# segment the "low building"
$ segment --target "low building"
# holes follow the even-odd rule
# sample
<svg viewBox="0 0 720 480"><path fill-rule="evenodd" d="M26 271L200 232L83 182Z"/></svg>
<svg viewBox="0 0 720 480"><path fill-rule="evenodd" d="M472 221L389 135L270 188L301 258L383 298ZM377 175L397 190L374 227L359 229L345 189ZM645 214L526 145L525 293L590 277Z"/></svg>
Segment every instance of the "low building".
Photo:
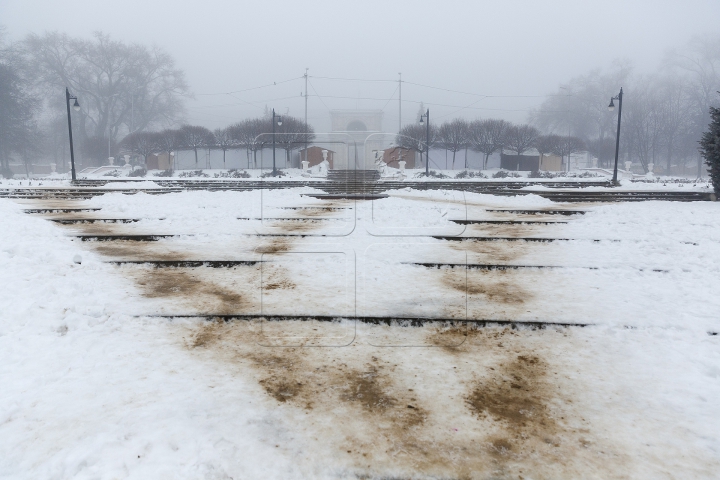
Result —
<svg viewBox="0 0 720 480"><path fill-rule="evenodd" d="M171 164L170 159L175 157L166 153L154 154L148 155L147 160L146 166L147 170L169 170Z"/></svg>
<svg viewBox="0 0 720 480"><path fill-rule="evenodd" d="M305 161L309 161L309 167L312 167L321 163L324 159L323 152L326 152L327 158L329 165L329 169L333 169L335 152L334 151L317 146L312 146L305 149L300 150L300 162Z"/></svg>
<svg viewBox="0 0 720 480"><path fill-rule="evenodd" d="M395 168L399 168L399 161L405 161L406 163L405 167L409 169L415 168L416 152L413 150L401 147L394 147L383 151L383 162L387 164L390 167Z"/></svg>
<svg viewBox="0 0 720 480"><path fill-rule="evenodd" d="M501 168L506 170L517 171L538 171L540 168L540 155L508 155L503 153L501 156Z"/></svg>
<svg viewBox="0 0 720 480"><path fill-rule="evenodd" d="M551 171L555 172L563 170L563 164L562 157L553 155L541 155L540 157L539 170L544 171Z"/></svg>

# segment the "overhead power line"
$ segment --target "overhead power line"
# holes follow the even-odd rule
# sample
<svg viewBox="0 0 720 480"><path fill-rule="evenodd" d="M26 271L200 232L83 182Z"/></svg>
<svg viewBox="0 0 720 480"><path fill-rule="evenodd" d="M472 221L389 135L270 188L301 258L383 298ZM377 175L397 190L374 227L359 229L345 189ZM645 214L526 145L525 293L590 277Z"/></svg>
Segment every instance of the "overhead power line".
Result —
<svg viewBox="0 0 720 480"><path fill-rule="evenodd" d="M211 93L199 93L194 95L203 96L228 95L250 91L275 86L286 83L296 80L304 78L305 77L301 76L281 81L250 88L239 90L227 92Z"/></svg>

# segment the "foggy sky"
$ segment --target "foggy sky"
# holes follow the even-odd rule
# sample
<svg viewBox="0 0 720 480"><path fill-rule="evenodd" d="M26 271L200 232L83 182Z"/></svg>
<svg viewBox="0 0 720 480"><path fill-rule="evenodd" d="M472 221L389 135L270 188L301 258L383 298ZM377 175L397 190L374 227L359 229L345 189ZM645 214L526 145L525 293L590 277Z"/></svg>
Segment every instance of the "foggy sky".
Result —
<svg viewBox="0 0 720 480"><path fill-rule="evenodd" d="M265 106L302 118L304 114L304 81L300 78L309 67L308 121L320 132L329 129L329 109L359 108L384 109L384 130L394 132L398 127L397 72L403 72L403 123L413 122L421 101L431 109L431 120L439 122L459 115L466 118L491 117L524 122L528 109L538 104L562 83L595 67L608 68L614 59L628 58L639 71L654 71L667 48L679 47L696 34L717 33L720 4L719 0L570 0L433 1L423 0L346 1L296 0L223 1L219 0L0 0L0 25L5 25L8 40L18 40L29 34L55 30L84 38L99 30L127 43L156 44L172 54L186 74L194 99L187 101L187 121L214 128L263 113ZM366 82L324 79L320 77L384 80ZM271 86L237 93L225 94L267 85ZM472 95L449 92L440 88L476 94ZM505 96L501 98L484 98L478 95Z"/></svg>

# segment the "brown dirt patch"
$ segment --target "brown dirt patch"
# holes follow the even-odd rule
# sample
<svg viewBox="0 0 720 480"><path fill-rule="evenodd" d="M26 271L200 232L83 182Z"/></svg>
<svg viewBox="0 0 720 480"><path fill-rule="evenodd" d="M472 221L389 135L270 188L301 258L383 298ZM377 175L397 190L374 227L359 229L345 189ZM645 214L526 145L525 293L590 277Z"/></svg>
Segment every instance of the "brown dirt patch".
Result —
<svg viewBox="0 0 720 480"><path fill-rule="evenodd" d="M585 471L610 473L614 479L623 466L607 469L607 458L619 458L605 442L601 448L589 429L571 430L559 419L569 411L561 406L565 397L542 354L528 344L536 333L494 328L464 330L456 325L421 332L441 343L448 339L468 338L451 356L449 349L391 349L357 345L345 348L260 348L261 332L247 323L206 322L194 329L184 343L190 352L244 378L254 378L267 400L288 412L304 435L314 437L321 454L337 460L351 477L364 478L582 478ZM286 322L284 328L289 335L299 323L312 329L335 328L330 323Z"/></svg>
<svg viewBox="0 0 720 480"><path fill-rule="evenodd" d="M203 328L199 329L193 338L191 344L192 348L207 347L211 346L216 342L221 339L222 332L228 328L223 320L217 319L203 325Z"/></svg>
<svg viewBox="0 0 720 480"><path fill-rule="evenodd" d="M362 372L356 371L347 374L347 379L348 383L345 392L341 397L344 401L357 402L366 410L377 413L378 410L383 411L396 405L397 401L386 393L378 381L378 377L379 373L375 367L371 367L366 371Z"/></svg>
<svg viewBox="0 0 720 480"><path fill-rule="evenodd" d="M255 250L259 253L266 254L283 253L289 251L291 248L291 243L288 239L282 238L275 238L268 243L260 246Z"/></svg>
<svg viewBox="0 0 720 480"><path fill-rule="evenodd" d="M249 304L240 293L214 283L200 279L191 271L179 268L164 268L160 269L150 269L144 270L141 277L136 280L144 291L143 295L149 298L177 298L192 303L193 307L197 308L201 306L208 311L219 314L229 314L241 312ZM203 306L203 302L208 304Z"/></svg>
<svg viewBox="0 0 720 480"><path fill-rule="evenodd" d="M536 356L518 355L515 359L503 365L501 371L486 381L481 381L468 397L468 404L475 413L482 415L489 413L497 420L504 421L512 428L518 428L539 425L546 427L554 426L554 421L549 417L540 391L543 378L545 374L545 364Z"/></svg>
<svg viewBox="0 0 720 480"><path fill-rule="evenodd" d="M484 296L489 302L503 304L523 304L531 298L530 294L511 280L511 275L516 272L505 270L468 270L467 275L467 281L462 274L462 269L446 269L442 273L441 281L445 285L455 290L467 292L468 295Z"/></svg>
<svg viewBox="0 0 720 480"><path fill-rule="evenodd" d="M188 259L188 254L176 251L152 242L113 241L115 242L89 242L86 244L99 253L107 256L131 260L184 260Z"/></svg>
<svg viewBox="0 0 720 480"><path fill-rule="evenodd" d="M266 290L287 289L292 289L296 288L296 284L286 279L276 281L272 281L268 283L262 285L262 289Z"/></svg>
<svg viewBox="0 0 720 480"><path fill-rule="evenodd" d="M465 343L469 336L473 336L477 330L474 326L468 324L468 322L454 322L449 325L438 326L426 336L427 344L436 346L446 348L448 352L455 353L459 352L458 348Z"/></svg>
<svg viewBox="0 0 720 480"><path fill-rule="evenodd" d="M530 247L524 242L488 241L465 241L461 242L450 242L450 246L453 250L470 252L480 254L487 258L487 263L508 263L514 261L530 252Z"/></svg>

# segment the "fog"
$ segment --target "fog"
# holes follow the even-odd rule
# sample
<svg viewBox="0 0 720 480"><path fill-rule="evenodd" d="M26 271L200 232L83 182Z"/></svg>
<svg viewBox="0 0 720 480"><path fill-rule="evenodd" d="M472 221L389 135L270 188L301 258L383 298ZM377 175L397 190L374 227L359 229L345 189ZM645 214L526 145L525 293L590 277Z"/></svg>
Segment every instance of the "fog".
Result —
<svg viewBox="0 0 720 480"><path fill-rule="evenodd" d="M263 113L265 106L302 118L305 106L303 73L309 68L308 120L318 132L330 129L328 110L349 108L384 109L384 131L398 131L398 72L402 72L402 123L413 122L421 102L431 109L433 119L495 117L513 121L526 121L529 109L538 105L563 82L596 67L608 67L616 59L628 59L638 71L656 69L666 49L682 45L694 36L714 32L720 13L720 3L715 0L656 1L531 1L511 0L500 2L432 1L267 1L261 2L128 0L121 2L99 2L95 0L1 0L0 23L5 26L8 41L20 40L30 33L57 31L88 38L95 31L103 31L118 40L158 46L170 53L185 72L193 98L188 98L186 121L214 128Z"/></svg>

